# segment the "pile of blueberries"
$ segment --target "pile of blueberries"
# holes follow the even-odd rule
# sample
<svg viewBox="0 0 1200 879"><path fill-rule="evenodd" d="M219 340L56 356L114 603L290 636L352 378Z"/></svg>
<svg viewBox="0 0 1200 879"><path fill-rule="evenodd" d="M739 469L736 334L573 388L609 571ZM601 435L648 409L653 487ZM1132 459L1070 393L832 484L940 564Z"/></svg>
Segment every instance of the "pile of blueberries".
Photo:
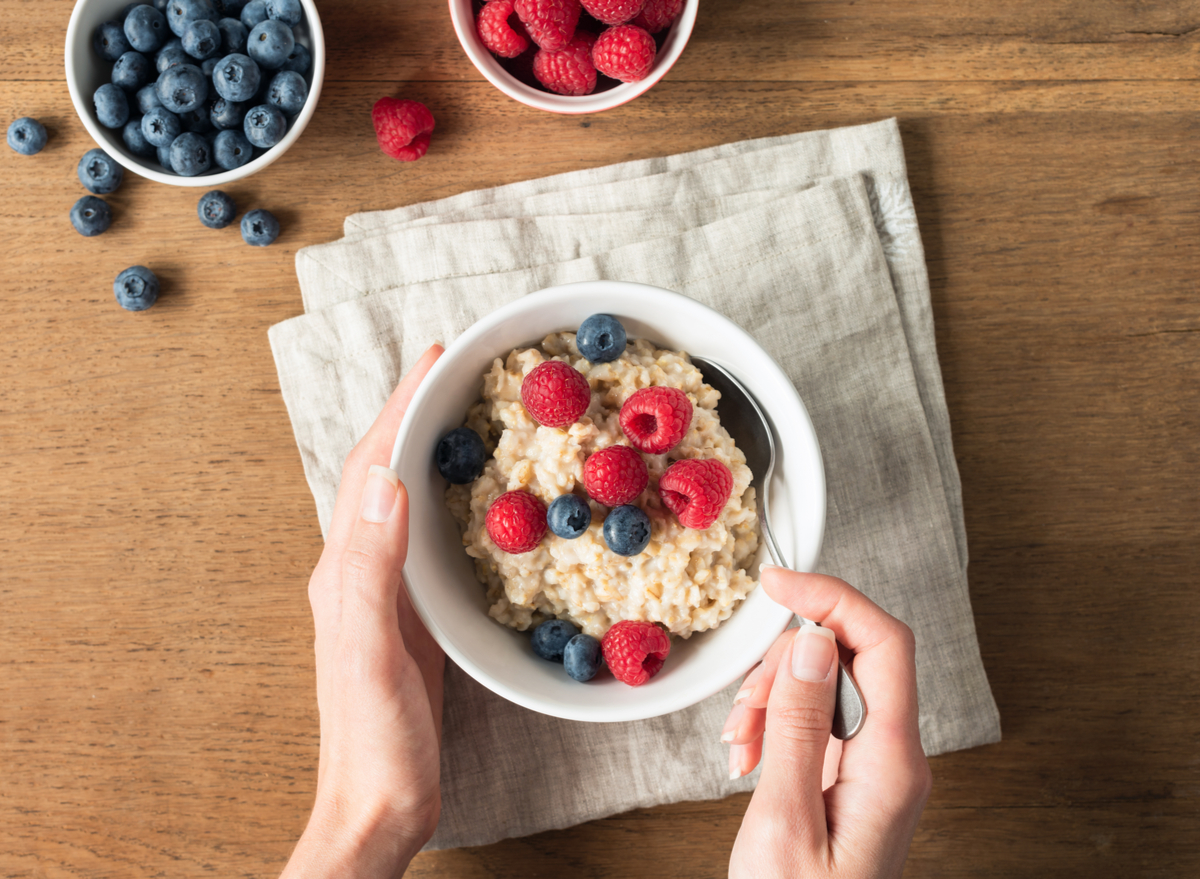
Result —
<svg viewBox="0 0 1200 879"><path fill-rule="evenodd" d="M97 120L107 128L121 130L124 143L134 156L157 160L165 170L183 176L199 176L214 167L233 171L280 142L307 99L311 53L295 39L293 28L303 21L301 0L156 0L126 7L122 21L106 21L96 29L93 48L104 60L113 62L111 82L98 87L93 96Z"/></svg>

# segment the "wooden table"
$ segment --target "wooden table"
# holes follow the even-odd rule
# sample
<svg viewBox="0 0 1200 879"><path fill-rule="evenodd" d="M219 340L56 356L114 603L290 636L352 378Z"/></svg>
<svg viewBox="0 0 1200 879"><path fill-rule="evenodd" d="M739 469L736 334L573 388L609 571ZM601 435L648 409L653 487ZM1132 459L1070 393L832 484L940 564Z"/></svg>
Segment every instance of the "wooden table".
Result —
<svg viewBox="0 0 1200 879"><path fill-rule="evenodd" d="M322 3L330 57L318 113L298 144L270 169L228 189L240 206L272 209L285 231L272 248L248 249L234 228L210 232L195 220L196 190L160 186L131 175L113 197L115 226L96 240L75 235L66 214L80 194L74 165L92 144L73 112L63 80L62 48L71 2L0 0L0 122L31 114L51 129L50 146L33 159L0 148L0 875L8 877L273 876L283 865L311 806L318 745L306 580L322 544L268 349L266 328L302 310L291 261L298 247L339 237L344 216L556 172L796 131L900 117L929 270L972 555L970 581L980 644L1005 727L1002 744L934 758L935 789L912 848L907 876L1192 876L1200 874L1199 648L1200 274L1200 1L1017 0L1007 3L858 0L705 0L690 46L666 80L632 104L589 119L554 117L510 102L477 75L456 43L443 2ZM656 808L497 845L420 856L409 875L425 877L721 877L747 798L726 801ZM386 160L373 141L368 109L383 94L413 97L431 106L438 125L428 157L411 166ZM114 305L111 278L137 262L153 266L166 285L158 306L137 316Z"/></svg>

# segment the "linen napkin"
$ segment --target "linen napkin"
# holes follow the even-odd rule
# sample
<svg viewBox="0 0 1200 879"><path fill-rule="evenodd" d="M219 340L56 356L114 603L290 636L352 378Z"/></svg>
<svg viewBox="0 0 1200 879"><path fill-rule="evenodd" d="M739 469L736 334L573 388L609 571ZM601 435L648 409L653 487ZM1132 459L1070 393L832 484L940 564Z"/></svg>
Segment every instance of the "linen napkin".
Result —
<svg viewBox="0 0 1200 879"><path fill-rule="evenodd" d="M999 720L979 655L965 578L966 550L960 495L934 342L929 290L897 125L891 120L869 126L767 139L518 183L420 205L348 218L344 240L299 251L296 265L307 313L271 328L270 337L283 391L323 530L328 527L342 460L372 421L398 378L435 338L448 343L477 319L514 298L550 285L602 278L640 281L685 293L724 312L754 335L796 383L813 419L825 455L829 516L820 569L843 575L912 627L917 635L922 742L930 755L999 739ZM495 697L451 664L447 667L442 820L429 848L477 845L666 802L713 798L752 788L758 774L730 782L719 734L734 689L671 716L627 724L582 724L541 716Z"/></svg>

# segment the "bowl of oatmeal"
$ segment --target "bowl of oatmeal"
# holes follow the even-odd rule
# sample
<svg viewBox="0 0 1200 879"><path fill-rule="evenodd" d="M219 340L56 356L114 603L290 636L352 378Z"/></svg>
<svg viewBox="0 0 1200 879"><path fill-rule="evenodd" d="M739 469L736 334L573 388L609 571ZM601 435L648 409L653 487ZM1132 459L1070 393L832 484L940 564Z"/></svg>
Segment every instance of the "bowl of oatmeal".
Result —
<svg viewBox="0 0 1200 879"><path fill-rule="evenodd" d="M689 363L688 351L720 363L742 380L767 408L782 440L772 495L771 524L799 569L815 566L824 530L825 490L819 446L805 407L785 374L752 338L722 315L685 296L642 285L596 280L523 296L478 322L448 347L414 397L396 441L392 464L409 491L413 516L405 581L417 611L450 658L484 686L520 705L554 716L583 721L627 721L679 711L719 691L747 672L789 622L792 614L756 588L759 552L755 494L744 458L720 423L720 398ZM676 387L694 401L694 415L686 438L668 453L643 455L651 479L635 503L649 514L652 536L645 550L625 557L607 550L598 520L579 539L565 540L548 533L533 550L511 555L498 549L481 525L490 503L514 486L550 499L581 487L580 462L594 451L622 443L616 414L633 389L650 386ZM587 684L571 680L560 666L533 655L528 629L550 617L568 620L598 638L618 619L649 620L671 634L671 652L662 670L641 686L630 687L603 671ZM729 470L732 483L729 501L710 527L685 529L658 502L657 481L671 464L684 459L713 459ZM586 375L593 397L586 416L565 430L538 429L520 403L520 378L546 359L566 361ZM449 489L433 461L433 450L448 431L466 424L488 435L488 463L479 479ZM589 363L574 346L574 331L585 318L600 311L619 318L629 337L624 355L610 363Z"/></svg>

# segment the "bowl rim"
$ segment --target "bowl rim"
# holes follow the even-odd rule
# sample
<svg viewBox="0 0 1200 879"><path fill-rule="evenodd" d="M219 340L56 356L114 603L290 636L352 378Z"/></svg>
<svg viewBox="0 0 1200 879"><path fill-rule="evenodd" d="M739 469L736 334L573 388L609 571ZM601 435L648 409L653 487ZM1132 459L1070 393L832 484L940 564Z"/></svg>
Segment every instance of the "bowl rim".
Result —
<svg viewBox="0 0 1200 879"><path fill-rule="evenodd" d="M585 96L564 96L538 90L518 80L506 71L491 53L479 42L473 15L469 14L472 0L448 0L451 19L460 45L477 70L502 93L533 108L565 115L581 115L600 112L624 105L647 91L664 77L681 55L689 40L697 16L698 0L685 0L680 16L671 26L671 30L664 42L664 51L659 53L649 74L642 80L632 83L624 83L606 91Z"/></svg>
<svg viewBox="0 0 1200 879"><path fill-rule="evenodd" d="M89 96L82 94L77 81L80 77L75 67L72 50L79 38L85 39L90 46L91 36L82 26L83 10L96 0L77 0L72 10L65 37L64 62L67 85L76 114L98 147L130 172L159 183L176 186L217 188L248 177L277 161L298 139L315 113L322 87L325 67L325 43L319 14L314 0L300 0L305 11L311 45L310 50L313 65L308 97L296 120L280 142L260 156L240 168L215 174L204 174L193 177L184 177L148 167L139 159L127 153L123 145L114 147L103 132L116 131L105 129L89 113Z"/></svg>
<svg viewBox="0 0 1200 879"><path fill-rule="evenodd" d="M823 542L827 513L827 499L823 460L809 412L786 373L747 332L720 312L682 294L649 285L615 281L587 281L550 287L521 297L481 318L450 344L418 388L408 406L393 446L390 466L404 481L407 462L420 454L429 468L429 456L416 451L406 456L408 436L416 430L428 401L435 397L441 374L450 368L462 352L475 349L496 327L527 312L586 296L593 303L620 293L644 299L647 295L717 322L734 346L747 345L757 352L794 396L795 413L808 428L804 442L811 442L810 457L815 457L815 470L806 474L813 477L810 491L819 506L812 535L795 535L794 562L797 570L814 570ZM603 706L593 710L548 699L539 699L513 687L487 669L471 660L432 614L420 587L414 588L409 562L401 573L414 609L446 655L478 683L508 700L533 711L573 721L622 722L652 718L687 708L717 693L748 672L792 621L793 612L762 594L767 611L753 641L755 655L748 666L741 661L728 663L726 675L695 679L650 703L633 701L617 707ZM721 358L712 358L728 366Z"/></svg>

